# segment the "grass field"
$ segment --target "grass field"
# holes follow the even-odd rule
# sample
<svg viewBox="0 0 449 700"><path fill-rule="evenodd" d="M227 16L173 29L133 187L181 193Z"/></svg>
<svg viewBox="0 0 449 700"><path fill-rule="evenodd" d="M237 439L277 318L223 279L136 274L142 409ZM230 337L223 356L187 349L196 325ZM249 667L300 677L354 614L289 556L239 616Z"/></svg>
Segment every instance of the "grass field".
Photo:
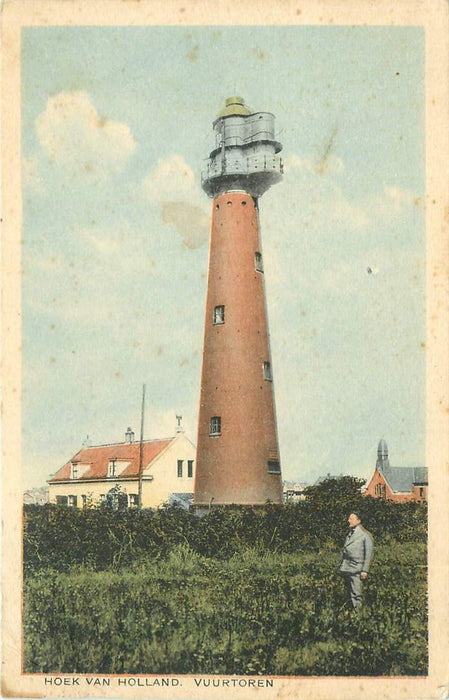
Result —
<svg viewBox="0 0 449 700"><path fill-rule="evenodd" d="M245 547L224 560L199 554L186 543L173 545L161 555L140 558L133 564L99 570L79 563L64 572L37 566L26 578L24 589L24 668L25 672L122 673L173 673L298 675L426 675L427 671L427 645L426 548L423 542L399 542L391 539L376 547L371 573L365 588L365 604L358 616L351 613L346 603L341 579L335 573L340 550L330 543L320 551L283 552Z"/></svg>

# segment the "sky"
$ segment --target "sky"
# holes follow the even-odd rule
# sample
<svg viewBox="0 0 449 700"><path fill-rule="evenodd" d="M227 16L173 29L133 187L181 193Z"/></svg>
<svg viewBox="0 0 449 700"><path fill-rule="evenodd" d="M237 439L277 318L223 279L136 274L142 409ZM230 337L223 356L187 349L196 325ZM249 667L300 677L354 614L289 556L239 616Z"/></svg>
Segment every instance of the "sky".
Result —
<svg viewBox="0 0 449 700"><path fill-rule="evenodd" d="M259 202L278 429L283 478L313 483L320 475L344 473L369 478L374 469L379 439L387 439L392 465L424 465L425 422L424 32L418 27L253 26L249 27L25 27L22 36L22 165L23 199L22 265L23 371L22 445L24 488L39 486L76 453L88 437L92 445L123 441L128 425L139 435L142 384L146 384L145 438L173 436L178 413L188 436L196 443L207 274L211 201L202 191L200 173L213 145L212 123L227 96L241 95L252 110L274 112L278 138L283 143L284 177Z"/></svg>

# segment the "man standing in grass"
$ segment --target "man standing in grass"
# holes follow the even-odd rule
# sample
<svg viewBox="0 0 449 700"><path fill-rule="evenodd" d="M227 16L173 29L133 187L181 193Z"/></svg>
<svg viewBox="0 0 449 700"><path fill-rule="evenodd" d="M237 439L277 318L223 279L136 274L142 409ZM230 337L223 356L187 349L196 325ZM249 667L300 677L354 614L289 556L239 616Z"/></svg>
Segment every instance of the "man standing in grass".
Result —
<svg viewBox="0 0 449 700"><path fill-rule="evenodd" d="M372 535L362 526L360 514L356 512L351 512L348 518L348 522L350 529L344 543L342 556L337 570L339 574L343 576L348 596L354 611L358 611L362 605L362 580L367 579L372 556L373 548L373 540Z"/></svg>

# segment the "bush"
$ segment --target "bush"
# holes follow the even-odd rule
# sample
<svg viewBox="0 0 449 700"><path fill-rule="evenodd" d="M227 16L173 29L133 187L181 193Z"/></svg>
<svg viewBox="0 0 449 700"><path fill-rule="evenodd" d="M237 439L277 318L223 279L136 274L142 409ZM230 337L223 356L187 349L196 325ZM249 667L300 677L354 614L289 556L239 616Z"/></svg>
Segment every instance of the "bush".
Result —
<svg viewBox="0 0 449 700"><path fill-rule="evenodd" d="M111 508L93 509L76 509L47 504L43 506L29 505L24 508L24 572L27 577L44 568L50 568L60 572L69 572L73 566L87 566L98 571L110 569L118 570L136 561L163 558L177 545L184 544L202 556L227 559L249 547L268 552L315 552L324 549L340 549L347 530L347 511L356 506L363 511L364 523L374 536L376 544L392 541L405 542L426 542L426 507L416 503L397 504L360 495L358 481L348 477L342 478L348 480L333 501L333 478L313 489L307 500L286 506L269 505L256 510L240 506L213 509L206 517L201 518L177 508L115 510Z"/></svg>

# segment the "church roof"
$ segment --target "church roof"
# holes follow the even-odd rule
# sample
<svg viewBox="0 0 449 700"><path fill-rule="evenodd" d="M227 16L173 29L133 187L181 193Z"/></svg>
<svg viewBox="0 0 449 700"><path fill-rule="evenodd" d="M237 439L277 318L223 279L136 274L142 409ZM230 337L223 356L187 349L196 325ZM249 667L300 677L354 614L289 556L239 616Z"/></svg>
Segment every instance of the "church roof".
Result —
<svg viewBox="0 0 449 700"><path fill-rule="evenodd" d="M381 471L393 491L403 493L412 491L415 484L428 484L427 468L423 467L390 467Z"/></svg>

